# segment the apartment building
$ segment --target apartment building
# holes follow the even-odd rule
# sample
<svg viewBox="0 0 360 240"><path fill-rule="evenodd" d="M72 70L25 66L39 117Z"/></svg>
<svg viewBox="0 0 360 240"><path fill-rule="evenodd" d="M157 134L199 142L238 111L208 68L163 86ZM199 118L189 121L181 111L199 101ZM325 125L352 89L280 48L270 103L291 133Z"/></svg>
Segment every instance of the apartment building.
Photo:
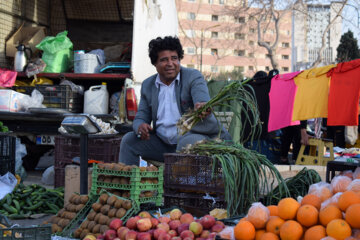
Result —
<svg viewBox="0 0 360 240"><path fill-rule="evenodd" d="M326 65L334 63L338 52L336 50L340 42L342 31L342 17L336 17L344 3L338 2L332 2L329 4L316 4L300 5L293 11L294 27L294 37L292 59L293 59L292 68L293 71L305 69L309 68L317 59L319 51L322 46L322 37L325 30L329 25L330 22L334 22L331 25L324 38L325 47L323 53L323 58L320 65Z"/></svg>
<svg viewBox="0 0 360 240"><path fill-rule="evenodd" d="M262 70L267 72L273 69L271 62L268 56L268 51L263 47L258 46L257 29L257 24L254 14L256 9L251 9L246 12L237 12L231 11L232 7L247 3L243 0L176 0L179 22L179 37L183 45L185 54L182 65L200 70L205 76L215 75L221 72L230 72L234 70L238 70L242 72L244 76L251 77L258 71ZM279 28L279 38L275 53L275 58L278 64L278 68L282 73L291 72L291 13L286 13L281 20ZM263 40L270 45L274 42L276 35L274 24L270 24L267 29L261 28L262 33L264 36Z"/></svg>

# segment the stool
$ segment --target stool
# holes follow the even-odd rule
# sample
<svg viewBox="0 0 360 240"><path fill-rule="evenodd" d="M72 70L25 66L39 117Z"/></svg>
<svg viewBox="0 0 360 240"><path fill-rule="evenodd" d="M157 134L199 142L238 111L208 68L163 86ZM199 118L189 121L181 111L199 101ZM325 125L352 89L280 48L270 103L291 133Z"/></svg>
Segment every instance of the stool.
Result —
<svg viewBox="0 0 360 240"><path fill-rule="evenodd" d="M304 155L305 145L301 145L301 146L296 162L296 164L301 165L313 165L326 166L327 162L329 161L333 161L334 159L333 144L332 140L326 139L310 138L308 142L308 144L310 148L309 155ZM330 157L328 158L324 157L324 147L329 148L330 152Z"/></svg>

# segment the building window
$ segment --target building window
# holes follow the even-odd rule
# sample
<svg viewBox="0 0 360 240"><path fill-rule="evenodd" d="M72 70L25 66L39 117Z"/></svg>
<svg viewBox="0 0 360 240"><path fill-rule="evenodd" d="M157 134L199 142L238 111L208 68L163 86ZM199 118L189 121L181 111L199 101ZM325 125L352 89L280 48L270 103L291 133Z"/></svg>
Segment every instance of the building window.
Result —
<svg viewBox="0 0 360 240"><path fill-rule="evenodd" d="M225 1L226 0L219 0L219 4L223 5Z"/></svg>
<svg viewBox="0 0 360 240"><path fill-rule="evenodd" d="M289 59L289 55L282 55L282 59L286 60Z"/></svg>
<svg viewBox="0 0 360 240"><path fill-rule="evenodd" d="M250 28L249 31L251 33L255 33L255 28Z"/></svg>
<svg viewBox="0 0 360 240"><path fill-rule="evenodd" d="M249 19L250 20L255 20L255 17L254 16L250 16Z"/></svg>
<svg viewBox="0 0 360 240"><path fill-rule="evenodd" d="M216 66L211 66L211 72L215 73L218 72L218 67Z"/></svg>
<svg viewBox="0 0 360 240"><path fill-rule="evenodd" d="M289 43L287 42L282 42L282 47L284 48L288 48L289 47Z"/></svg>
<svg viewBox="0 0 360 240"><path fill-rule="evenodd" d="M237 56L245 56L245 50L234 50L234 55Z"/></svg>
<svg viewBox="0 0 360 240"><path fill-rule="evenodd" d="M252 46L254 45L254 41L249 41L249 45Z"/></svg>
<svg viewBox="0 0 360 240"><path fill-rule="evenodd" d="M187 19L191 20L195 20L195 13L191 12L190 11L187 15Z"/></svg>
<svg viewBox="0 0 360 240"><path fill-rule="evenodd" d="M235 33L235 39L239 39L244 40L245 38L245 34L243 33Z"/></svg>
<svg viewBox="0 0 360 240"><path fill-rule="evenodd" d="M196 35L194 30L186 30L186 36L190 38L194 38Z"/></svg>
<svg viewBox="0 0 360 240"><path fill-rule="evenodd" d="M247 55L251 58L254 58L254 53L249 53L249 55Z"/></svg>
<svg viewBox="0 0 360 240"><path fill-rule="evenodd" d="M218 50L216 48L212 48L211 51L211 55L218 55Z"/></svg>
<svg viewBox="0 0 360 240"><path fill-rule="evenodd" d="M282 67L282 71L284 72L288 72L289 70L289 68L287 67Z"/></svg>
<svg viewBox="0 0 360 240"><path fill-rule="evenodd" d="M188 47L187 49L187 53L191 55L195 54L195 48L193 47Z"/></svg>
<svg viewBox="0 0 360 240"><path fill-rule="evenodd" d="M236 23L245 23L245 17L236 17L235 20Z"/></svg>
<svg viewBox="0 0 360 240"><path fill-rule="evenodd" d="M212 32L211 35L212 38L218 38L218 32Z"/></svg>
<svg viewBox="0 0 360 240"><path fill-rule="evenodd" d="M195 65L193 64L187 64L187 67L190 68L195 68Z"/></svg>
<svg viewBox="0 0 360 240"><path fill-rule="evenodd" d="M211 17L212 21L218 21L218 15L212 15L212 19Z"/></svg>
<svg viewBox="0 0 360 240"><path fill-rule="evenodd" d="M235 70L239 72L244 72L244 67L242 66L235 66L234 69Z"/></svg>
<svg viewBox="0 0 360 240"><path fill-rule="evenodd" d="M253 66L249 66L249 70L252 71L254 70L254 67Z"/></svg>
<svg viewBox="0 0 360 240"><path fill-rule="evenodd" d="M269 65L268 67L267 65L265 68L266 71L269 71L270 69Z"/></svg>

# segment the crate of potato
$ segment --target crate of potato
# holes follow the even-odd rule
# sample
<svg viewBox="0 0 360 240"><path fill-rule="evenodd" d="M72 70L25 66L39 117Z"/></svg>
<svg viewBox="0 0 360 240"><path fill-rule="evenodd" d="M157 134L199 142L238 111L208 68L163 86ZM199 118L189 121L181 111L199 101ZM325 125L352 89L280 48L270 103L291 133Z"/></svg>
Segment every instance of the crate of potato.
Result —
<svg viewBox="0 0 360 240"><path fill-rule="evenodd" d="M81 195L74 193L69 199L69 203L64 206L55 216L50 219L50 223L52 224L52 233L62 236L70 236L72 229L74 229L79 222L79 221L83 219L89 211L92 204L96 201L97 197L93 195L87 196L89 195Z"/></svg>
<svg viewBox="0 0 360 240"><path fill-rule="evenodd" d="M105 232L109 229L110 222L115 219L121 219L124 223L132 216L136 214L140 210L139 206L135 201L123 198L102 190L100 196L96 202L92 204L91 209L86 218L81 224L79 228L74 231L73 237L82 239L88 234L93 234L97 237Z"/></svg>
<svg viewBox="0 0 360 240"><path fill-rule="evenodd" d="M110 191L114 194L125 198L135 200L138 204L147 203L154 203L158 206L162 205L163 191L164 193L163 184L163 167L158 168L154 166L144 167L130 166L119 163L105 163L101 164L94 164L92 175L92 185L91 190L93 193L97 193L103 189Z"/></svg>

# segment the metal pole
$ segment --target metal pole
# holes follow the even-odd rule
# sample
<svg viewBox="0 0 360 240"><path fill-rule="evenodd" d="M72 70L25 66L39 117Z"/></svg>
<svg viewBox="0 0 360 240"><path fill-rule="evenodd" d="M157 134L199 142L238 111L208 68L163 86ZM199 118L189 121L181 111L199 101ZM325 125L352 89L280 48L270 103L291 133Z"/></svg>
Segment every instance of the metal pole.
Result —
<svg viewBox="0 0 360 240"><path fill-rule="evenodd" d="M87 194L88 190L88 134L80 134L80 193L81 195L86 194Z"/></svg>
<svg viewBox="0 0 360 240"><path fill-rule="evenodd" d="M202 54L203 50L203 30L201 30L201 38L200 53L200 71L202 74L202 59L203 55L202 57L203 53Z"/></svg>

